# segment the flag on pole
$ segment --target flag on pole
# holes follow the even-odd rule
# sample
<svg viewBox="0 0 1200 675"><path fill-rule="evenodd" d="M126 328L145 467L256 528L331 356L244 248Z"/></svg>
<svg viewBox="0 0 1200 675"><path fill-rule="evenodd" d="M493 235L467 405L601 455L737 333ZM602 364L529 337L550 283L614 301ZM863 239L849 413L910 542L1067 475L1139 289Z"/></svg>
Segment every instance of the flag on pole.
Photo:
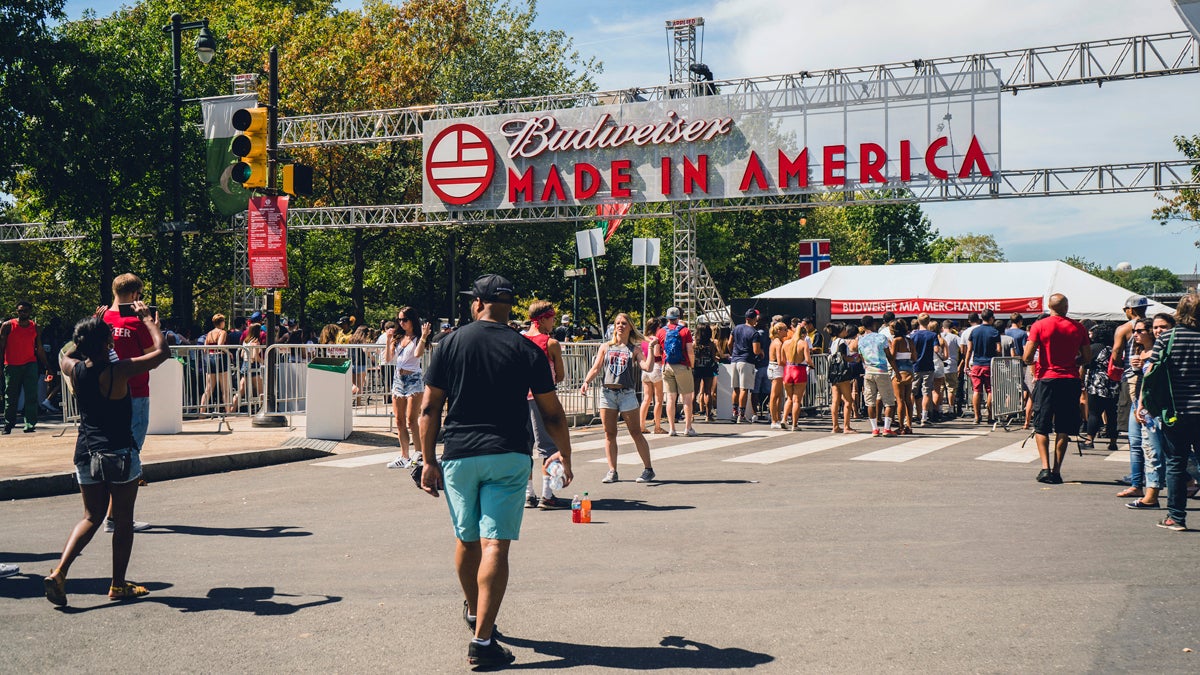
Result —
<svg viewBox="0 0 1200 675"><path fill-rule="evenodd" d="M254 195L231 178L232 167L239 159L231 151L231 140L240 133L232 127L232 116L238 109L257 107L257 94L252 93L206 98L201 100L204 123L207 163L206 175L210 186L209 195L218 212L227 217L246 210L249 198Z"/></svg>
<svg viewBox="0 0 1200 675"><path fill-rule="evenodd" d="M803 278L829 268L831 264L830 239L817 239L815 240L803 240L799 242L798 277Z"/></svg>
<svg viewBox="0 0 1200 675"><path fill-rule="evenodd" d="M605 242L606 244L623 220L622 216L628 213L631 206L631 202L624 203L597 204L597 215L601 217L596 227L605 229Z"/></svg>

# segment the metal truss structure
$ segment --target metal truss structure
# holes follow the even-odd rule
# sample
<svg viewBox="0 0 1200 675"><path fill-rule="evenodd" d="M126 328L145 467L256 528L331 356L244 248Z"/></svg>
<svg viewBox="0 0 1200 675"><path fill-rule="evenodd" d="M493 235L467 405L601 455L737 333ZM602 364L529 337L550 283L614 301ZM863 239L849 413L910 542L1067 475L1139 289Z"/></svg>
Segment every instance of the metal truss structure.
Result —
<svg viewBox="0 0 1200 675"><path fill-rule="evenodd" d="M915 77L938 78L947 87L984 69L1001 73L1001 90L1010 92L1184 74L1200 73L1200 48L1188 30L1167 33L939 58L714 81L722 95L742 95L747 108L818 107L872 102L904 94L904 85ZM806 195L780 195L682 203L635 203L625 218L673 217L675 251L674 300L690 319L725 307L695 249L695 216L699 212L757 209L790 209L858 202L892 203L1107 194L1200 188L1200 178L1188 160L995 172L991 181L964 183L917 178L896 191L861 191L852 183L840 191ZM406 141L421 138L425 121L510 113L534 112L685 97L694 94L695 27L676 34L671 54L672 83L660 86L515 99L280 118L280 147L293 148ZM294 229L382 228L491 222L588 221L595 219L594 206L532 206L509 210L462 210L426 215L419 204L290 209L288 226ZM87 235L71 223L0 224L0 243L74 240ZM249 306L255 299L244 278L238 278L242 290L233 304ZM246 276L244 240L237 251L239 274ZM244 232L244 222L235 217L232 231Z"/></svg>
<svg viewBox="0 0 1200 675"><path fill-rule="evenodd" d="M714 81L721 94L765 94L807 86L843 90L857 102L876 100L884 84L919 75L948 77L969 72L992 69L1003 72L1002 90L1014 93L1024 90L1185 74L1200 72L1200 49L1188 30L1167 33L932 59L915 58L910 61ZM368 144L419 139L426 120L540 111L677 98L688 95L693 84L686 81L652 87L454 104L280 118L280 146L293 148L353 144Z"/></svg>

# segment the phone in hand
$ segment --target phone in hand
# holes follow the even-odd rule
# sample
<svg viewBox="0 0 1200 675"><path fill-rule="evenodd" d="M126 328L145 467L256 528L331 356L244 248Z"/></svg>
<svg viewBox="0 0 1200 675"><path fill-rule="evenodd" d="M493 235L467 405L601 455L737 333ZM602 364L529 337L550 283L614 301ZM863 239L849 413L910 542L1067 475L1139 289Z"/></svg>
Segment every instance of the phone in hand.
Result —
<svg viewBox="0 0 1200 675"><path fill-rule="evenodd" d="M136 312L134 311L132 303L119 303L118 308L119 316L124 317L131 317L136 316Z"/></svg>

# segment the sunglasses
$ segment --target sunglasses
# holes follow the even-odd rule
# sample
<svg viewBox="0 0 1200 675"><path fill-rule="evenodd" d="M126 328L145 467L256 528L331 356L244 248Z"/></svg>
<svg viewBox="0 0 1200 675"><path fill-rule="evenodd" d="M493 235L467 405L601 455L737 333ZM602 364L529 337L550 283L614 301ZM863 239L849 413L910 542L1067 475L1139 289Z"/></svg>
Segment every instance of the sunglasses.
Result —
<svg viewBox="0 0 1200 675"><path fill-rule="evenodd" d="M1150 332L1145 329L1133 329L1132 333L1143 333Z"/></svg>

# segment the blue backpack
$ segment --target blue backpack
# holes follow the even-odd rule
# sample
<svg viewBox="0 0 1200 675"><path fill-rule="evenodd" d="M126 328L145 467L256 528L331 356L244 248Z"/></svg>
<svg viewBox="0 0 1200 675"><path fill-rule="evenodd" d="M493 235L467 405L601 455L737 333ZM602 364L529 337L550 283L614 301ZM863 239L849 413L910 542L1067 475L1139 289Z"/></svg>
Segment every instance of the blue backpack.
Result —
<svg viewBox="0 0 1200 675"><path fill-rule="evenodd" d="M684 353L683 342L680 335L682 327L679 325L675 325L667 329L665 334L663 347L666 364L680 364L684 362Z"/></svg>

